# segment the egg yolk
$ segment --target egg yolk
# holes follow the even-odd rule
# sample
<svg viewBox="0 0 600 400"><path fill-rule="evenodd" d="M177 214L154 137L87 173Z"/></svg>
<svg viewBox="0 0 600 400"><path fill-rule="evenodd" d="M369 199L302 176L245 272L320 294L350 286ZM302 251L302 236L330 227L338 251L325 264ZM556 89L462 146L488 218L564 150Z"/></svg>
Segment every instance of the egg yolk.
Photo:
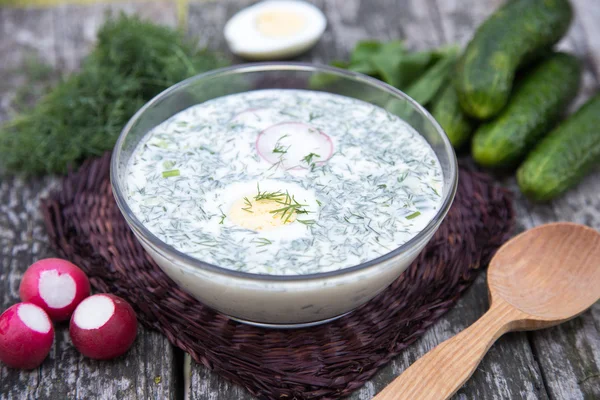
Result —
<svg viewBox="0 0 600 400"><path fill-rule="evenodd" d="M256 231L269 231L296 221L296 212L290 212L283 215L282 212L275 212L285 206L280 202L273 200L251 200L247 198L242 198L235 202L229 211L228 216L233 223L244 228Z"/></svg>
<svg viewBox="0 0 600 400"><path fill-rule="evenodd" d="M269 37L280 37L291 36L302 30L306 24L306 20L304 16L291 12L274 10L276 11L267 11L260 14L256 20L258 31L262 34Z"/></svg>

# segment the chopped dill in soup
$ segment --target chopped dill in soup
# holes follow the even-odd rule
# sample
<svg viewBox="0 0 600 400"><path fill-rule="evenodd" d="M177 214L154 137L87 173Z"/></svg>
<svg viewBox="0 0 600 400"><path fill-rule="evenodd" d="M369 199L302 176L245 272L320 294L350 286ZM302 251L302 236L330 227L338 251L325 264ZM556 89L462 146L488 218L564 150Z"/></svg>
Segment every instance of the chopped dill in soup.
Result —
<svg viewBox="0 0 600 400"><path fill-rule="evenodd" d="M253 91L221 97L186 109L149 131L136 148L127 167L127 201L136 217L158 238L180 251L205 262L228 269L253 273L281 275L298 275L338 270L372 260L393 250L412 238L430 222L441 203L443 175L438 159L426 140L404 121L381 108L352 98L316 91L276 89Z"/></svg>

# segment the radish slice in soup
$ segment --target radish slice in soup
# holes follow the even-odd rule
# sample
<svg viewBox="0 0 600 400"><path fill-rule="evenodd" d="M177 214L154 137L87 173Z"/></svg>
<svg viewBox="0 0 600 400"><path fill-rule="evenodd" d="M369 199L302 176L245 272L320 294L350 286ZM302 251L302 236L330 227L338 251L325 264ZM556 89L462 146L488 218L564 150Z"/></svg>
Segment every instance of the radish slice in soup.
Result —
<svg viewBox="0 0 600 400"><path fill-rule="evenodd" d="M310 125L298 122L284 122L272 126L262 131L257 138L256 143L256 148L260 156L269 163L280 166L286 169L307 169L312 168L312 165L319 165L326 161L332 156L333 150L333 144L331 138L316 128Z"/></svg>

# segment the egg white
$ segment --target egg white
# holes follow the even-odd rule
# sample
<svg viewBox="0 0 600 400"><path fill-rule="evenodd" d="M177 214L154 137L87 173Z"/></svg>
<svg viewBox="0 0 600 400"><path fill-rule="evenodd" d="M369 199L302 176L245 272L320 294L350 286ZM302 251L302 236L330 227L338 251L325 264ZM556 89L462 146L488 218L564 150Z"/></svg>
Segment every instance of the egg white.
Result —
<svg viewBox="0 0 600 400"><path fill-rule="evenodd" d="M254 60L268 60L293 57L313 47L321 37L326 27L326 19L323 13L316 7L306 2L294 0L267 0L241 10L228 21L224 29L224 35L232 53L244 58ZM260 15L266 12L276 12L278 11L295 14L304 19L305 23L299 31L289 35L276 36L262 34L257 25L257 20Z"/></svg>
<svg viewBox="0 0 600 400"><path fill-rule="evenodd" d="M252 199L257 193L257 185L260 185L261 192L286 191L291 195L299 202L307 206L302 208L309 212L307 218L312 219L317 219L318 213L318 205L316 197L313 191L302 187L294 183L286 182L279 180L262 180L259 181L234 182L223 188L207 193L204 208L207 213L218 216L222 214L227 215L234 204L245 197ZM308 231L306 225L296 222L283 225L271 230L261 231L258 236L272 240L289 241L300 238L308 237ZM204 225L205 230L210 225L211 232L216 235L222 227L237 225L226 217L221 225L218 217L212 218L210 224Z"/></svg>

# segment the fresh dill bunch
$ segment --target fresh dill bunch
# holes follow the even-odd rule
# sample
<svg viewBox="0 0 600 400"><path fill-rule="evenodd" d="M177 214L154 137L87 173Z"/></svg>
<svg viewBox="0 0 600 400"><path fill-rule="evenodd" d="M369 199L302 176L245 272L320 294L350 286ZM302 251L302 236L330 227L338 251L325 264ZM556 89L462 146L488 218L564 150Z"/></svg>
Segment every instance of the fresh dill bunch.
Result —
<svg viewBox="0 0 600 400"><path fill-rule="evenodd" d="M225 61L217 54L207 50L199 50L179 31L144 21L135 16L122 15L109 19L100 30L96 47L84 61L80 71L61 81L30 110L19 115L0 128L0 171L30 175L38 175L46 173L65 173L70 166L76 166L87 157L100 155L112 149L120 132L129 119L143 104L168 87L190 76L225 65Z"/></svg>
<svg viewBox="0 0 600 400"><path fill-rule="evenodd" d="M227 64L219 54L207 49L198 49L194 42L186 38L182 31L144 21L137 17L132 17L122 14L117 18L108 20L98 33L98 45L90 56L90 61L103 66L116 67L121 74L139 79L143 86L141 92L144 97L149 99L161 91L186 78Z"/></svg>

